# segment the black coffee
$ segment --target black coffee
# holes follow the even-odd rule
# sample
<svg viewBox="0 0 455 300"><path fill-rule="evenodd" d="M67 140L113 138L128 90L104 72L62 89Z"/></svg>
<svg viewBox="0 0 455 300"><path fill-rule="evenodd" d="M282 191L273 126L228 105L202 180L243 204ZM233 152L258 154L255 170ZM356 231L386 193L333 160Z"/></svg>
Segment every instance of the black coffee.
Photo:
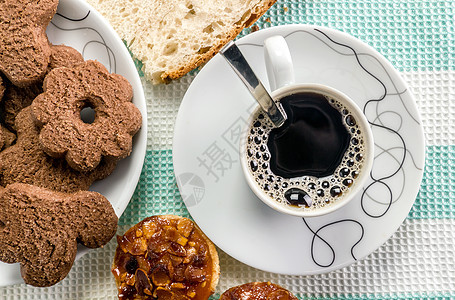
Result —
<svg viewBox="0 0 455 300"><path fill-rule="evenodd" d="M288 117L286 121L281 127L271 130L267 145L271 155L270 166L272 173L287 178L306 176L324 177L332 174L339 165L348 147L351 136L343 122L341 112L331 105L323 95L312 93L301 93L283 97L280 102Z"/></svg>
<svg viewBox="0 0 455 300"><path fill-rule="evenodd" d="M346 193L353 186L361 171L365 153L362 129L346 107L336 100L321 94L309 93L299 93L279 99L288 117L284 125L274 129L270 120L259 111L250 125L246 148L246 157L250 171L261 190L272 198L286 205L315 209L334 202Z"/></svg>

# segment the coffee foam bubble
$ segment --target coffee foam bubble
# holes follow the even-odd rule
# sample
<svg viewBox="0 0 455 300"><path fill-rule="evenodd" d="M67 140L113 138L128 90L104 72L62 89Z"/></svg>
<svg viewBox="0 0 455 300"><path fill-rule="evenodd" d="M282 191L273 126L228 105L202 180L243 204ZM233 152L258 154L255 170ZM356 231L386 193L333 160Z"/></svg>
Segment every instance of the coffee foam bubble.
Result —
<svg viewBox="0 0 455 300"><path fill-rule="evenodd" d="M330 205L343 198L355 186L356 181L362 171L362 166L365 161L365 145L362 129L346 107L335 99L326 97L329 103L341 113L344 126L351 136L350 142L348 147L344 154L341 162L332 175L321 178L310 176L303 176L291 178L285 178L277 175L272 172L270 166L270 162L271 154L267 146L268 139L270 132L273 128L272 122L263 114L261 110L257 110L248 129L248 133L246 143L246 160L249 171L257 185L264 194L286 206L294 206L301 210L315 210ZM292 188L297 188L307 193L312 198L312 206L303 205L299 206L292 205L285 199L285 193Z"/></svg>

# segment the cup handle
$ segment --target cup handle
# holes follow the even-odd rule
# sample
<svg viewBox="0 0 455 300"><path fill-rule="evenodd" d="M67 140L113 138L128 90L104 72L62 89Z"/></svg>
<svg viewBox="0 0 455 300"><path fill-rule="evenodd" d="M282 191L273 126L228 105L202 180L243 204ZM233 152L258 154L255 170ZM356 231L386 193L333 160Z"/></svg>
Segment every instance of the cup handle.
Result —
<svg viewBox="0 0 455 300"><path fill-rule="evenodd" d="M294 83L295 81L294 74L294 70L292 60L289 49L284 37L278 35L267 38L264 42L264 55L267 74L271 91L273 91L277 89Z"/></svg>

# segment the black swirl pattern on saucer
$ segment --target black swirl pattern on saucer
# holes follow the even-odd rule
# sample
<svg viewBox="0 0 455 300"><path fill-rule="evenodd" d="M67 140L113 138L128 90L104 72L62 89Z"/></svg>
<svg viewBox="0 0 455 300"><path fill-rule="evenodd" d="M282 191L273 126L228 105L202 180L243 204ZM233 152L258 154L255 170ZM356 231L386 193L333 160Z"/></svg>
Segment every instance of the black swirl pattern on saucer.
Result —
<svg viewBox="0 0 455 300"><path fill-rule="evenodd" d="M289 32L284 36L287 41L291 36L295 39L313 37L335 54L352 59L365 74L378 84L379 96L375 98L363 99L358 102L363 103L363 110L375 135L386 137L381 139L375 139L375 160L370 176L370 180L364 188L360 197L361 210L367 218L379 219L387 214L395 203L401 199L407 183L406 178L406 173L403 166L406 160L410 160L415 169L421 171L423 167L417 165L412 154L408 149L405 139L400 131L405 121L403 115L392 110L384 109L388 102L395 101L397 96L403 107L408 119L420 126L418 118L411 113L403 96L410 91L406 89L399 90L388 70L378 58L366 52L359 52L351 46L333 39L330 34L319 28L314 28L310 30L297 30ZM314 222L309 218L302 218L306 228L312 233L311 250L311 258L316 265L322 268L334 267L338 251L328 236L324 236L324 232L328 229L343 224L349 224L351 230L358 233L358 239L351 241L350 255L354 261L358 259L355 253L356 246L360 244L365 234L365 227L360 219L356 220L351 218L339 219L330 218L329 222L321 225L320 222ZM371 70L362 62L362 58L372 60L381 67ZM318 249L327 248L323 255L319 251L314 251L317 243ZM258 44L245 43L240 46L250 46L263 47ZM392 187L391 182L400 182L400 188ZM388 167L384 174L382 163L387 163ZM387 144L383 144L383 140L387 140Z"/></svg>
<svg viewBox="0 0 455 300"><path fill-rule="evenodd" d="M105 39L101 33L96 29L92 27L85 25L85 21L90 22L89 18L91 17L91 12L89 9L85 14L78 16L73 16L62 14L61 12L57 12L51 22L49 26L54 26L55 29L65 32L73 32L78 31L82 33L80 36L90 36L87 40L83 41L82 45L82 49L79 49L84 59L87 59L87 51L88 47L95 44L101 46L104 51L97 52L100 60L104 55L104 60L108 62L108 65L105 65L110 73L116 73L116 66L117 64L115 55L111 48L107 44ZM83 31L93 33L91 34L82 34L85 32Z"/></svg>

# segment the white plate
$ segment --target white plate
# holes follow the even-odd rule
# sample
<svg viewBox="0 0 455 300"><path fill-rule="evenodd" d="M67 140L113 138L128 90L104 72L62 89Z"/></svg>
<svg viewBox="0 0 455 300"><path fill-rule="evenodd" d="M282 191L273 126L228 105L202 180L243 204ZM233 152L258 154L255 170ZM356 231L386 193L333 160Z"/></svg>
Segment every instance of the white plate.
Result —
<svg viewBox="0 0 455 300"><path fill-rule="evenodd" d="M84 1L80 0L61 0L57 12L47 29L48 38L54 44L63 44L73 47L83 54L84 60L95 59L104 64L110 72L120 74L129 80L134 90L133 103L140 109L142 116L142 127L133 140L133 151L129 157L119 162L114 172L104 180L94 183L90 189L101 193L110 201L117 215L121 217L133 194L140 176L146 152L147 134L147 114L145 98L140 79L134 64L128 51L121 40L105 19ZM20 275L19 264L6 264L0 262L0 286L10 285L23 282ZM87 248L79 247L76 259L88 252Z"/></svg>
<svg viewBox="0 0 455 300"><path fill-rule="evenodd" d="M198 225L218 247L241 262L262 270L283 274L306 275L328 272L348 265L370 254L388 239L405 219L416 197L423 174L424 160L424 138L419 114L413 97L400 75L386 59L369 46L349 35L327 28L304 25L287 25L258 31L238 40L239 47L260 79L267 85L262 43L265 38L275 35L283 35L288 43L295 66L296 81L326 84L347 94L365 111L373 132L375 143L375 159L372 171L362 193L346 206L335 212L324 216L306 219L284 215L272 210L255 197L244 180L238 156L239 138L249 114L256 105L244 86L221 56L215 56L196 77L185 95L176 121L173 153L174 167L178 185L187 208Z"/></svg>

